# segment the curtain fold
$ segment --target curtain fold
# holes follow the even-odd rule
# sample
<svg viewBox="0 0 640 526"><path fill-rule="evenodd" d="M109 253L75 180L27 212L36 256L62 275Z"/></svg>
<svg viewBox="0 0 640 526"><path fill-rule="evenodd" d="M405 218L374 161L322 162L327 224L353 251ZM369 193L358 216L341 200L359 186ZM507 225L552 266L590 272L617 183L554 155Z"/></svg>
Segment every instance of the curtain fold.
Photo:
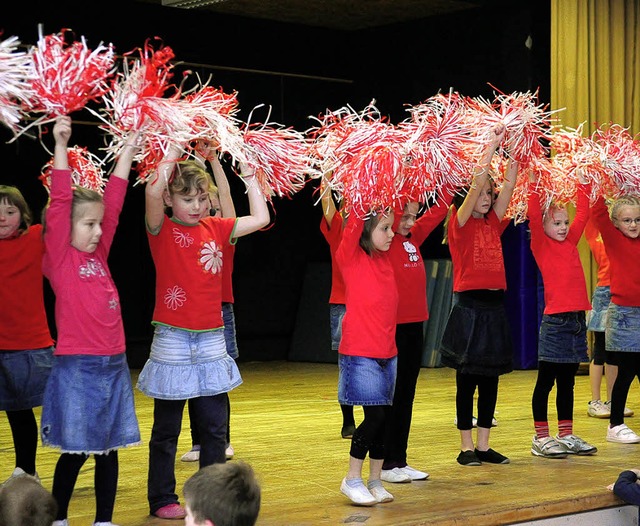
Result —
<svg viewBox="0 0 640 526"><path fill-rule="evenodd" d="M632 135L640 134L640 59L639 38L640 0L551 0L551 110L563 110L554 114L562 128L575 128L584 123L583 135L589 135L600 125L614 123L629 129ZM590 253L587 243L583 239L579 247L587 281L588 290L592 291L596 283L597 267Z"/></svg>

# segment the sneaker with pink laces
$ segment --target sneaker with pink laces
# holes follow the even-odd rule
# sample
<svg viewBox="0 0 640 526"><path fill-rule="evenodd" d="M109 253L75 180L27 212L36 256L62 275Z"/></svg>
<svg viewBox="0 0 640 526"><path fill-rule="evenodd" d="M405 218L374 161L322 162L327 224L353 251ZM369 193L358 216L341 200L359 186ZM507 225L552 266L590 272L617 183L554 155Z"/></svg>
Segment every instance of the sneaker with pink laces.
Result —
<svg viewBox="0 0 640 526"><path fill-rule="evenodd" d="M186 517L186 513L184 508L180 505L176 503L163 506L151 514L157 517L163 519L182 519Z"/></svg>

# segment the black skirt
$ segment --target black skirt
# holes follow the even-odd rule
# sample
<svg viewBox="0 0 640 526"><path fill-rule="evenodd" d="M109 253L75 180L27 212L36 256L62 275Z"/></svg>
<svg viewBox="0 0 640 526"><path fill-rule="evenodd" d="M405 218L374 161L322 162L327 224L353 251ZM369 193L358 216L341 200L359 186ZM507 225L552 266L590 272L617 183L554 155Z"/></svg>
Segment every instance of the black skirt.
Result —
<svg viewBox="0 0 640 526"><path fill-rule="evenodd" d="M513 344L509 325L504 306L504 291L474 290L454 294L454 303L443 336L441 347L441 363L465 374L475 374L489 376L496 376L511 372L513 368Z"/></svg>

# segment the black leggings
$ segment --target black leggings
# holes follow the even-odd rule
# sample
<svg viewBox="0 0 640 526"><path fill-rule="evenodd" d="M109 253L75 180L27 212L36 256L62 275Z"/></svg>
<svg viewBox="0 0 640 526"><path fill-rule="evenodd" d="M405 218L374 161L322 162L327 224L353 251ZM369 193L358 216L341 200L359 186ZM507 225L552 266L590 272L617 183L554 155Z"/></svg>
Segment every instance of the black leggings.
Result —
<svg viewBox="0 0 640 526"><path fill-rule="evenodd" d="M19 467L29 474L34 475L36 471L35 463L38 440L38 428L35 416L32 409L28 409L17 411L6 411L13 438L16 462L16 467Z"/></svg>
<svg viewBox="0 0 640 526"><path fill-rule="evenodd" d="M534 422L548 422L548 406L549 396L555 381L556 387L556 405L558 421L565 420L573 420L574 394L575 377L579 367L579 363L556 363L543 361L539 361L538 366L538 374L532 397L532 409Z"/></svg>
<svg viewBox="0 0 640 526"><path fill-rule="evenodd" d="M96 504L96 513L94 522L110 522L112 518L117 488L119 464L117 451L113 451L107 454L94 455L95 463L94 485ZM75 454L63 453L58 460L55 470L52 491L58 505L58 512L56 520L62 520L67 518L69 504L80 470L88 458L87 454Z"/></svg>
<svg viewBox="0 0 640 526"><path fill-rule="evenodd" d="M350 455L355 458L362 460L366 458L368 452L370 459L384 459L385 422L392 406L380 405L375 406L363 406L364 419L357 428L352 438L350 450Z"/></svg>
<svg viewBox="0 0 640 526"><path fill-rule="evenodd" d="M468 430L472 429L473 406L473 399L477 387L478 392L477 407L477 426L485 428L491 428L497 399L499 376L490 376L471 374L467 374L457 371L456 376L456 406L457 428L460 430Z"/></svg>
<svg viewBox="0 0 640 526"><path fill-rule="evenodd" d="M633 381L637 377L640 381L640 353L636 352L617 352L618 372L612 391L611 400L611 411L610 422L611 428L624 423L624 410L629 390Z"/></svg>

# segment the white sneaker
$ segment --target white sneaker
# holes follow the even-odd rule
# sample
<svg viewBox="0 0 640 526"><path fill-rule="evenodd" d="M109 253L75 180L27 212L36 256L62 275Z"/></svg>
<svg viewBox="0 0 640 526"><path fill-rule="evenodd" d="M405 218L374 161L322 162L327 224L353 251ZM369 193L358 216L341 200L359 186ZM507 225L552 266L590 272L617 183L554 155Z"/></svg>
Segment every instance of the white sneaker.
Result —
<svg viewBox="0 0 640 526"><path fill-rule="evenodd" d="M226 459L229 460L233 458L234 454L234 449L232 445L230 444L228 444L226 449L225 452Z"/></svg>
<svg viewBox="0 0 640 526"><path fill-rule="evenodd" d="M50 525L53 526L69 526L69 524L68 519L64 519L62 520L56 520Z"/></svg>
<svg viewBox="0 0 640 526"><path fill-rule="evenodd" d="M402 472L409 476L412 480L416 481L425 480L429 477L428 473L417 470L408 465L404 466L406 467L399 468Z"/></svg>
<svg viewBox="0 0 640 526"><path fill-rule="evenodd" d="M395 467L389 470L381 470L381 480L391 483L408 483L412 481L411 477L400 468Z"/></svg>
<svg viewBox="0 0 640 526"><path fill-rule="evenodd" d="M94 521L93 526L119 526L111 522L95 522Z"/></svg>
<svg viewBox="0 0 640 526"><path fill-rule="evenodd" d="M394 496L390 493L380 484L368 488L369 492L371 493L378 503L385 503L394 501Z"/></svg>
<svg viewBox="0 0 640 526"><path fill-rule="evenodd" d="M555 440L564 447L569 454L586 455L591 455L597 453L597 447L594 446L588 443L576 435L571 434L563 437L556 435Z"/></svg>
<svg viewBox="0 0 640 526"><path fill-rule="evenodd" d="M588 401L588 410L587 412L588 416L598 418L610 418L610 407L607 402L603 402L599 400Z"/></svg>
<svg viewBox="0 0 640 526"><path fill-rule="evenodd" d="M623 414L625 418L630 417L634 415L634 411L629 408L625 406ZM604 404L608 412L608 415L610 415L611 400L604 402Z"/></svg>
<svg viewBox="0 0 640 526"><path fill-rule="evenodd" d="M184 462L195 462L199 461L200 453L200 447L198 444L197 446L193 446L192 449L183 455L182 456L180 460Z"/></svg>
<svg viewBox="0 0 640 526"><path fill-rule="evenodd" d="M612 428L608 426L606 440L610 442L623 443L640 443L640 436L639 436L624 424L621 424Z"/></svg>
<svg viewBox="0 0 640 526"><path fill-rule="evenodd" d="M361 479L359 484L354 487L348 486L346 478L342 480L340 489L342 493L348 497L354 504L362 506L371 506L377 503L378 501L366 487Z"/></svg>

